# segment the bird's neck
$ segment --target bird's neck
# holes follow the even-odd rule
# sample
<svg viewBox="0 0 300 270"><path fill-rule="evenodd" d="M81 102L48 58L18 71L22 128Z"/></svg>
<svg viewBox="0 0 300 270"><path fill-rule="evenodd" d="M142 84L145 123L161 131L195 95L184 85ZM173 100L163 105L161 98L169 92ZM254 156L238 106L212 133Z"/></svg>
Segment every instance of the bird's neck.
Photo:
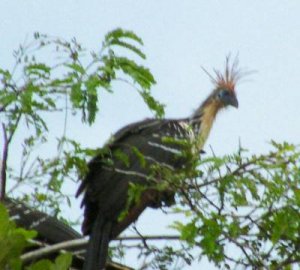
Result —
<svg viewBox="0 0 300 270"><path fill-rule="evenodd" d="M194 132L194 133L196 135L197 147L200 151L201 150L208 137L214 121L218 112L222 107L220 103L214 99L208 98L195 112L191 118L191 124L193 128Z"/></svg>

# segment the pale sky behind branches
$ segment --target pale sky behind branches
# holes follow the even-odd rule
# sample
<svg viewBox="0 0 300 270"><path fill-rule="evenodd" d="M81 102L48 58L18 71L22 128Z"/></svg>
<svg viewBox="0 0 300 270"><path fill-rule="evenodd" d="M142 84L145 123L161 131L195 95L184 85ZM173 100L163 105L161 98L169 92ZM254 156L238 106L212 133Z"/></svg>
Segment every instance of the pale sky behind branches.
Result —
<svg viewBox="0 0 300 270"><path fill-rule="evenodd" d="M245 1L230 0L224 1L183 1L171 0L157 1L141 0L137 1L121 0L117 1L83 0L48 1L40 0L0 0L0 58L1 68L11 69L13 64L12 52L26 39L31 39L33 32L38 32L69 39L75 37L86 49L98 51L105 34L112 29L119 27L133 31L143 39L145 45L143 49L147 57L143 64L149 67L158 82L153 88L154 96L166 105L166 117L183 117L192 113L213 88L208 76L201 70L202 65L208 70L223 68L225 57L229 53L239 56L241 68L257 71L236 88L240 105L238 110L231 108L219 115L205 148L211 154L210 145L217 155L233 153L238 147L240 140L243 147L254 153L262 153L270 149L268 142L272 139L279 142L286 141L299 144L300 134L300 1L259 0ZM85 146L98 147L104 143L111 134L126 124L152 115L134 90L128 86L121 83L115 83L114 94L101 93L100 112L93 127L84 129L76 122L68 124L68 135L80 140ZM151 211L144 214L139 222L142 232L155 234L165 232L169 219L157 211ZM63 129L63 119L57 119L52 127L59 131ZM131 256L124 262L130 265L134 265L135 258ZM193 267L186 269L200 269L196 262ZM77 207L73 213L79 213ZM206 266L206 261L201 266Z"/></svg>

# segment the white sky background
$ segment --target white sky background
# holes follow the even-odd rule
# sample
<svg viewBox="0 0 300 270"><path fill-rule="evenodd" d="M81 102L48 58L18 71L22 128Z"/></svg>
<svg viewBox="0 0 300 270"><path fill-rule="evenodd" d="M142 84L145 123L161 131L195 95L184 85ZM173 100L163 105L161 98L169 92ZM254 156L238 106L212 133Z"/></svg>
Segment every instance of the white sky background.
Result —
<svg viewBox="0 0 300 270"><path fill-rule="evenodd" d="M202 70L201 65L208 69L223 67L225 57L229 52L239 54L241 66L257 71L248 82L239 85L237 89L240 106L239 110L231 109L219 115L205 149L208 153L210 144L217 155L232 153L237 149L240 139L243 146L256 153L266 151L270 148L268 143L271 139L299 143L300 127L300 1L265 0L239 1L230 0L224 1L179 1L171 0L157 1L141 0L137 1L121 0L117 1L83 0L52 1L36 0L0 0L0 66L10 69L13 63L12 51L29 36L36 31L69 39L74 37L88 49L98 51L104 34L113 29L119 27L133 31L143 39L145 45L144 50L148 59L143 63L150 68L158 83L153 89L154 96L166 105L166 117L184 117L191 113L201 102L211 90L212 86L208 77ZM69 132L86 146L99 147L115 131L128 123L152 116L135 91L127 86L117 83L113 96L103 93L100 102L100 113L97 119L97 124L90 128L76 128L77 123L69 125ZM139 223L145 232L156 233L166 226L165 217L156 211L147 211ZM126 263L133 266L135 258L129 258ZM62 128L63 120L58 119L56 124ZM196 265L186 269L200 269ZM77 208L74 213L78 214Z"/></svg>

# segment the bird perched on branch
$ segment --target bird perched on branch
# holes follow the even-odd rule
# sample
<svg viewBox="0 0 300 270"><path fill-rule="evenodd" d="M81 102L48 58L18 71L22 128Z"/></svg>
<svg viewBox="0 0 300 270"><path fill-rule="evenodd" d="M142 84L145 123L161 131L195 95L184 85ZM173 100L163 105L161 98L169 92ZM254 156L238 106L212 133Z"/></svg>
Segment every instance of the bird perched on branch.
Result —
<svg viewBox="0 0 300 270"><path fill-rule="evenodd" d="M41 249L53 245L67 241L69 242L72 240L81 239L82 235L63 222L45 213L31 207L20 201L6 197L0 202L4 204L8 211L10 218L15 222L17 226L30 230L35 230L38 236L34 239L37 245L31 245L22 252L32 255L26 258L22 255L23 267L29 265L38 259L45 259L54 260L59 254L59 250L55 251L42 252ZM74 270L82 269L84 262L84 256L85 250L81 247L72 247L70 244L69 251L77 251L73 255L71 268ZM132 269L120 264L113 262L107 263L107 270L132 270ZM37 257L33 256L33 251L36 251ZM64 250L67 249L65 245Z"/></svg>
<svg viewBox="0 0 300 270"><path fill-rule="evenodd" d="M151 187L154 179L158 182L163 181L158 175L152 172L155 165L163 166L171 171L183 167L188 161L180 155L182 144L171 141L165 138L183 139L191 142L195 145L197 154L199 154L209 134L216 116L220 110L229 106L238 107L238 102L235 91L236 84L240 79L242 74L237 67L237 60L232 65L227 57L224 73L214 69L214 75L208 73L214 85L214 90L190 117L179 119L147 119L127 126L118 131L104 148L103 152L91 160L88 166L88 172L78 190L77 195L84 193L82 204L84 208L84 219L82 227L83 234L90 236L84 270L99 270L105 269L109 241L115 237L139 217L143 210L147 207L159 208L163 205L171 205L174 201L174 192L167 188L159 190ZM131 187L135 183L143 188L138 199L129 201Z"/></svg>

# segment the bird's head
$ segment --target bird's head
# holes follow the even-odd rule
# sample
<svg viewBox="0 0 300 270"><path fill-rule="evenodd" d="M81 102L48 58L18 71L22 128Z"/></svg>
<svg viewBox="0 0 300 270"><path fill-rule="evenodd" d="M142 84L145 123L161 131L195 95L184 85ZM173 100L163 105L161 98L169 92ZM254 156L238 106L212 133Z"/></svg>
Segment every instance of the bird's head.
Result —
<svg viewBox="0 0 300 270"><path fill-rule="evenodd" d="M232 106L236 108L238 108L238 101L235 92L225 88L219 88L221 89L217 89L214 94L215 94L215 99L219 104L220 102L220 107L223 107Z"/></svg>
<svg viewBox="0 0 300 270"><path fill-rule="evenodd" d="M232 107L238 108L238 102L235 90L235 87L237 83L241 78L243 74L238 68L238 62L237 57L231 65L229 55L226 59L225 70L222 72L218 70L214 69L214 74L212 75L204 69L204 70L208 75L215 86L215 90L211 93L210 100L212 101L220 108L224 108L230 106L234 106Z"/></svg>

